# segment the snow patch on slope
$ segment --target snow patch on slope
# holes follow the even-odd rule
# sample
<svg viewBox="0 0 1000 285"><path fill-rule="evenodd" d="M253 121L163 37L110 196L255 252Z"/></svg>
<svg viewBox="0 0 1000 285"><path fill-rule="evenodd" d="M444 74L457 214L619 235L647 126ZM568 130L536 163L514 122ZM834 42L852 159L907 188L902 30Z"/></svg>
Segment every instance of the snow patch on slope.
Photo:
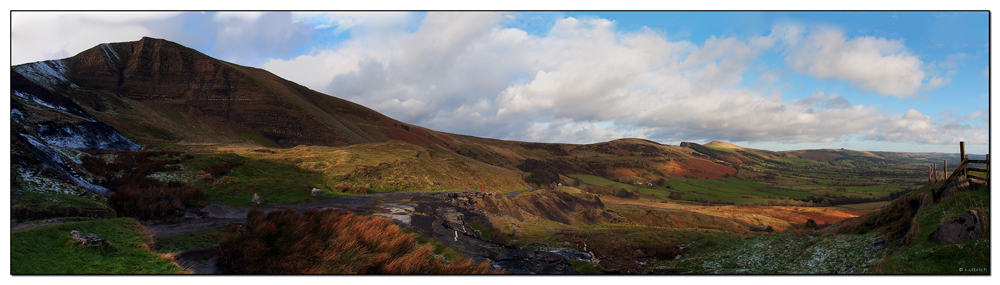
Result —
<svg viewBox="0 0 1000 285"><path fill-rule="evenodd" d="M20 110L16 108L12 108L11 111L10 116L11 114L11 119L18 123L21 123L24 119L24 115Z"/></svg>
<svg viewBox="0 0 1000 285"><path fill-rule="evenodd" d="M62 127L49 123L43 123L38 125L37 133L41 139L50 144L60 147L81 150L112 150L135 151L141 149L141 146L130 141L108 125L98 122L83 123L61 126Z"/></svg>
<svg viewBox="0 0 1000 285"><path fill-rule="evenodd" d="M68 69L63 60L50 60L25 64L13 67L14 71L49 90L54 92L58 86L69 84L73 88L79 87L72 83L66 76Z"/></svg>
<svg viewBox="0 0 1000 285"><path fill-rule="evenodd" d="M20 137L24 138L33 148L33 150L38 157L44 164L65 174L71 178L76 184L92 192L106 197L110 194L107 188L93 184L85 179L85 175L80 173L76 172L75 168L71 166L71 162L61 153L53 149L46 143L37 139L29 134L18 133ZM26 173L21 177L34 177L30 173Z"/></svg>
<svg viewBox="0 0 1000 285"><path fill-rule="evenodd" d="M115 69L115 63L121 61L120 57L111 45L107 43L102 43L104 44L100 44L100 48L107 62L112 69Z"/></svg>
<svg viewBox="0 0 1000 285"><path fill-rule="evenodd" d="M75 112L64 106L54 104L46 101L38 97L26 92L22 92L17 90L12 90L12 93L16 96L25 100L33 102L43 106L48 107L55 110L65 114L76 116L80 116L81 111ZM83 114L88 115L89 116L82 116L86 119L92 121L95 119L84 112Z"/></svg>

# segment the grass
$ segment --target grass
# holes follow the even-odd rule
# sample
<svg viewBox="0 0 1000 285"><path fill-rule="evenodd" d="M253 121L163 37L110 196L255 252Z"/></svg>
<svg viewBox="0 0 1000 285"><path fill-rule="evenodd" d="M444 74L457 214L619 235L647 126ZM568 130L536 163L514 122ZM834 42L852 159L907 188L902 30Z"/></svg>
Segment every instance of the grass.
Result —
<svg viewBox="0 0 1000 285"><path fill-rule="evenodd" d="M328 185L322 173L301 168L289 161L262 158L254 159L232 153L209 153L197 155L194 159L183 162L184 168L194 175L194 173L214 166L221 165L243 164L232 168L225 175L209 181L199 181L195 184L205 188L205 200L209 203L218 203L238 207L256 206L250 202L255 192L265 200L265 205L283 204L317 200L318 198L311 195L311 188L318 187L327 191L325 198L337 197L344 194L331 191L333 186Z"/></svg>
<svg viewBox="0 0 1000 285"><path fill-rule="evenodd" d="M132 218L118 218L114 219L77 222L33 228L11 233L11 274L179 274L182 270L171 262L160 257L147 249L150 239L141 225ZM83 233L93 233L103 237L118 250L100 248L93 246L81 247L73 242L69 235L71 230L77 230Z"/></svg>
<svg viewBox="0 0 1000 285"><path fill-rule="evenodd" d="M12 218L20 220L29 219L41 219L55 217L73 216L106 217L115 217L115 211L102 202L83 197L57 192L38 192L24 191L23 195L12 197L11 200Z"/></svg>
<svg viewBox="0 0 1000 285"><path fill-rule="evenodd" d="M906 214L876 212L871 216L845 221L847 230L835 230L824 233L787 231L773 234L762 234L745 238L699 240L691 244L693 249L681 259L661 262L650 272L662 274L902 274L990 274L989 245L990 238L988 234L967 241L945 245L938 245L929 241L929 237L941 222L955 218L969 210L977 210L985 222L989 220L989 188L982 187L959 193L936 204L926 206L920 210L916 218L917 228L911 231L914 237L904 239L912 242L899 242L895 232L900 228L896 219L903 216L905 224L910 224ZM895 205L885 208L894 211L914 211L918 208ZM902 204L918 203L916 198L898 200ZM924 189L912 195L921 195L928 190ZM890 242L886 242L886 237L894 237Z"/></svg>
<svg viewBox="0 0 1000 285"><path fill-rule="evenodd" d="M182 235L171 236L154 238L155 243L153 248L156 252L163 253L176 253L209 248L217 245L227 233L222 229L217 228L193 232L189 232Z"/></svg>
<svg viewBox="0 0 1000 285"><path fill-rule="evenodd" d="M911 244L885 260L883 267L883 273L894 274L989 274L990 262L990 241L988 223L989 219L990 199L989 187L975 187L968 191L963 191L936 204L926 207L918 214L917 221L919 229ZM957 217L969 210L975 210L979 212L984 223L984 234L979 238L957 243L945 245L938 245L929 241L930 236L940 223ZM968 270L974 268L984 268L988 270L972 272Z"/></svg>
<svg viewBox="0 0 1000 285"><path fill-rule="evenodd" d="M657 274L762 274L775 273L786 263L795 257L789 253L798 252L797 248L808 239L788 234L763 234L748 238L701 240L691 244L693 249L679 260L665 261L650 271Z"/></svg>

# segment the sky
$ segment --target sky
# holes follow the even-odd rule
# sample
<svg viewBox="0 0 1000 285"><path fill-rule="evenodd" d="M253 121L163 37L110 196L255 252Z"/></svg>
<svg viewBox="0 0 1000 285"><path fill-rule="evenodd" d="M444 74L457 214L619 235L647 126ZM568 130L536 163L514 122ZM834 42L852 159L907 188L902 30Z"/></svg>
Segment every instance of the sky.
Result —
<svg viewBox="0 0 1000 285"><path fill-rule="evenodd" d="M65 58L104 42L134 41L146 36L170 40L222 60L266 70L320 92L359 103L398 120L444 132L508 140L585 144L630 137L665 143L724 141L747 147L772 150L832 148L879 151L920 152L958 152L958 141L965 141L968 153L987 153L989 141L989 13L945 11L812 12L592 12L511 12L11 12L11 65Z"/></svg>

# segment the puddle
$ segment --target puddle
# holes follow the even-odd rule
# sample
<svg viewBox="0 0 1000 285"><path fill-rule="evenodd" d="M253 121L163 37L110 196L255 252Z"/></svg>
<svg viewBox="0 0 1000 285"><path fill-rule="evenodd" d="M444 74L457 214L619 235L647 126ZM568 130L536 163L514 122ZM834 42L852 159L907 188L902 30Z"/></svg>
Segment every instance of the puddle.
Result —
<svg viewBox="0 0 1000 285"><path fill-rule="evenodd" d="M388 213L374 213L375 216L385 217L391 219L396 222L405 226L410 226L412 221L412 217L411 212L414 211L414 206L409 205L390 203L391 204L386 204L379 209L386 211Z"/></svg>

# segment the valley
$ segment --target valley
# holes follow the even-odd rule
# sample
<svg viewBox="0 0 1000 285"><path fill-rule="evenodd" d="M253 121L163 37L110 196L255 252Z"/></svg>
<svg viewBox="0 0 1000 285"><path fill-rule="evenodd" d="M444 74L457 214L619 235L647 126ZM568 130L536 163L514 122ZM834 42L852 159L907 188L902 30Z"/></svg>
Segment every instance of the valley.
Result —
<svg viewBox="0 0 1000 285"><path fill-rule="evenodd" d="M429 273L564 274L967 274L944 265L963 255L967 267L989 267L989 231L965 241L943 245L928 242L940 224L973 209L982 221L989 221L989 187L965 184L941 202L930 198L951 172L940 170L937 179L928 178L930 165L960 165L959 154L874 152L839 149L772 151L747 148L724 142L664 144L633 137L588 145L507 141L440 132L397 121L358 104L317 92L262 70L220 61L167 40L144 38L138 41L100 45L67 59L25 64L11 67L11 158L12 274L92 274L257 273L395 274L411 261L429 266ZM360 230L356 233L364 245L316 242L317 236L349 240L323 227L295 228L318 221L370 223L397 234L391 239ZM253 270L269 259L249 259L250 255L288 261L300 256L316 264L292 264L279 273ZM111 246L75 246L69 230L91 231L109 239ZM59 249L44 255L40 247ZM329 258L306 255L319 251ZM39 267L49 261L59 266Z"/></svg>

